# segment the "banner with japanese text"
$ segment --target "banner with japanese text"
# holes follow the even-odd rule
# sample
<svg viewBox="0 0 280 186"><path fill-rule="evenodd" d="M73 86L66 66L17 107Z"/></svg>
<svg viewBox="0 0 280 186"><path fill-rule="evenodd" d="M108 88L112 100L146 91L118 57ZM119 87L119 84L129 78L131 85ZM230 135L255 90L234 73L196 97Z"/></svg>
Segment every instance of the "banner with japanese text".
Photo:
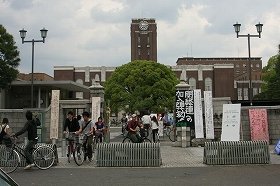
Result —
<svg viewBox="0 0 280 186"><path fill-rule="evenodd" d="M221 141L239 141L240 139L240 118L241 108L241 104L225 104L223 105L223 109L222 128Z"/></svg>
<svg viewBox="0 0 280 186"><path fill-rule="evenodd" d="M194 117L195 133L195 137L198 138L204 138L204 131L203 124L202 107L201 90L199 89L195 89L194 92Z"/></svg>
<svg viewBox="0 0 280 186"><path fill-rule="evenodd" d="M252 141L259 140L264 140L269 142L269 136L268 125L267 114L267 110L265 109L249 109L250 128L251 132L251 139Z"/></svg>
<svg viewBox="0 0 280 186"><path fill-rule="evenodd" d="M59 104L60 94L60 90L52 90L51 105L51 110L50 127L50 139L58 139L58 133L59 117Z"/></svg>
<svg viewBox="0 0 280 186"><path fill-rule="evenodd" d="M194 122L194 99L193 90L177 90L176 92L176 96L175 101L176 99L175 106L175 112L176 126L180 125L182 123L186 123L186 126L193 126Z"/></svg>
<svg viewBox="0 0 280 186"><path fill-rule="evenodd" d="M214 139L214 129L213 112L213 106L212 95L212 91L204 91L204 98L205 114L205 121L206 139Z"/></svg>

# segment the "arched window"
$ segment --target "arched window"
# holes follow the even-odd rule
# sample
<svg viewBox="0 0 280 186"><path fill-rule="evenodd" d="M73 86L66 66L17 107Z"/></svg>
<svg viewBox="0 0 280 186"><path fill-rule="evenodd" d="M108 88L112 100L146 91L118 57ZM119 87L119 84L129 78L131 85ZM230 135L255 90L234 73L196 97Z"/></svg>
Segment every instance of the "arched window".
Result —
<svg viewBox="0 0 280 186"><path fill-rule="evenodd" d="M192 90L196 89L196 79L192 77L190 78L189 79L189 83L191 91Z"/></svg>
<svg viewBox="0 0 280 186"><path fill-rule="evenodd" d="M83 92L76 92L76 98L79 99L83 99ZM77 78L76 83L83 84L83 80L82 79L78 79Z"/></svg>
<svg viewBox="0 0 280 186"><path fill-rule="evenodd" d="M208 77L206 78L205 79L205 91L212 91L212 79Z"/></svg>

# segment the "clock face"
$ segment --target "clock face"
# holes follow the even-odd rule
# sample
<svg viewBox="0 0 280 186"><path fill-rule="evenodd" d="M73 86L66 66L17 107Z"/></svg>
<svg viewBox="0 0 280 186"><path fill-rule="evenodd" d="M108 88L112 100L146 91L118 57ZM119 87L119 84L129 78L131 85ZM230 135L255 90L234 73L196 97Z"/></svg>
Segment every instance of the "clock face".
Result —
<svg viewBox="0 0 280 186"><path fill-rule="evenodd" d="M143 31L147 30L149 25L147 21L141 21L139 24L139 29Z"/></svg>

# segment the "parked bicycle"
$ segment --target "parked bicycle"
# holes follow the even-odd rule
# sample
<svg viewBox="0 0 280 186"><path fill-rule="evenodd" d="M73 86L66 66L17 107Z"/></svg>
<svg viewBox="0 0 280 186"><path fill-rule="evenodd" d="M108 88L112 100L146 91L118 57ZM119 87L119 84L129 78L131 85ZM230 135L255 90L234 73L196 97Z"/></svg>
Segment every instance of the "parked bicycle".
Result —
<svg viewBox="0 0 280 186"><path fill-rule="evenodd" d="M151 141L152 140L148 139L149 131L147 129L141 128L140 131L140 143L151 143ZM127 134L123 140L122 143L136 143L134 142L133 142L129 135L129 133L127 133Z"/></svg>
<svg viewBox="0 0 280 186"><path fill-rule="evenodd" d="M76 134L76 132L68 132L69 135L67 139L68 140L67 153L68 162L70 163L71 155L73 155L73 158L75 162L78 166L82 165L84 161L84 154L85 156L84 148L82 144L83 138L83 136L81 135Z"/></svg>
<svg viewBox="0 0 280 186"><path fill-rule="evenodd" d="M177 140L177 136L176 127L177 126L173 125L169 127L170 129L169 133L168 134L169 139L173 142L175 142Z"/></svg>
<svg viewBox="0 0 280 186"><path fill-rule="evenodd" d="M24 152L24 148L20 147L16 142L16 138L13 138L12 141L11 147L2 148L0 152L0 168L6 172L6 173L10 173L15 171L18 167L21 161L20 155L22 155L25 159L26 157ZM32 154L32 156L35 166L43 170L49 169L54 164L55 158L55 154L54 150L50 147L45 145L41 145L37 147L33 147Z"/></svg>

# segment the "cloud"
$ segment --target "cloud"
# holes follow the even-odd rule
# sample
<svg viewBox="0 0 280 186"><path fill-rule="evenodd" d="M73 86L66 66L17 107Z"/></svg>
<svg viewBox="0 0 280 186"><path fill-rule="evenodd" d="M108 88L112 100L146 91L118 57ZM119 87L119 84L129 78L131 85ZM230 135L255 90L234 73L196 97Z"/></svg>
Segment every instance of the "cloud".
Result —
<svg viewBox="0 0 280 186"><path fill-rule="evenodd" d="M82 66L117 66L126 63L130 60L130 24L132 18L155 18L157 23L158 41L158 62L174 66L178 57L186 56L199 57L248 57L247 40L244 38L237 38L232 25L237 21L242 24L241 30L242 34L256 34L255 24L259 21L264 24L262 38L252 38L251 43L252 56L263 57L263 65L265 65L270 56L277 54L280 37L279 33L280 2L276 0L265 1L261 0L238 0L234 1L226 0L222 1L214 0L140 0L78 0L47 0L0 0L0 22L14 38L20 51L21 63L19 71L31 72L31 47L28 43L22 45L18 30L24 28L28 31L25 39L40 39L40 29L44 27L49 30L45 43L35 43L35 70L53 75L53 66L65 65Z"/></svg>

